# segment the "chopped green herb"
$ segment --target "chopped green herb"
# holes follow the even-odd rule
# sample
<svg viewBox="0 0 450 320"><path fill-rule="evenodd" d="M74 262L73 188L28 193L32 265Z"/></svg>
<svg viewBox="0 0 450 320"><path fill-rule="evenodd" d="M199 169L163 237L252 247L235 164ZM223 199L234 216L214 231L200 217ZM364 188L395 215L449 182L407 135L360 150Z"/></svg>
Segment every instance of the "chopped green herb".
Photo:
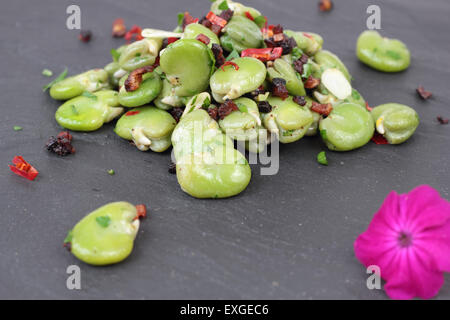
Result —
<svg viewBox="0 0 450 320"><path fill-rule="evenodd" d="M184 17L184 13L178 13L177 18L177 22L178 26L182 26Z"/></svg>
<svg viewBox="0 0 450 320"><path fill-rule="evenodd" d="M72 234L72 230L69 230L68 234L67 235L64 240L64 243L70 243L72 240L73 235Z"/></svg>
<svg viewBox="0 0 450 320"><path fill-rule="evenodd" d="M295 130L293 129L291 130L287 130L283 131L282 135L285 136L292 136Z"/></svg>
<svg viewBox="0 0 450 320"><path fill-rule="evenodd" d="M225 0L219 4L218 9L223 10L228 10L229 8L227 1L228 0Z"/></svg>
<svg viewBox="0 0 450 320"><path fill-rule="evenodd" d="M52 71L48 69L45 69L42 71L42 75L49 77L50 77L54 74L53 73Z"/></svg>
<svg viewBox="0 0 450 320"><path fill-rule="evenodd" d="M50 82L50 83L43 87L43 92L45 92L47 90L56 83L63 80L67 75L67 68L65 68L65 70L56 78Z"/></svg>
<svg viewBox="0 0 450 320"><path fill-rule="evenodd" d="M303 55L303 51L299 48L298 47L294 47L292 51L292 57L293 61L297 60Z"/></svg>
<svg viewBox="0 0 450 320"><path fill-rule="evenodd" d="M106 228L110 225L111 221L110 217L108 216L100 216L96 218L96 221L101 227Z"/></svg>
<svg viewBox="0 0 450 320"><path fill-rule="evenodd" d="M259 16L255 18L254 17L254 22L259 26L257 27L263 28L266 23L266 18L263 16L261 15Z"/></svg>
<svg viewBox="0 0 450 320"><path fill-rule="evenodd" d="M115 62L119 60L120 56L120 54L117 50L113 48L113 49L110 50L111 55L113 59L114 62L115 60Z"/></svg>
<svg viewBox="0 0 450 320"><path fill-rule="evenodd" d="M387 50L386 53L386 55L395 60L397 60L401 59L401 55L398 52L390 50Z"/></svg>
<svg viewBox="0 0 450 320"><path fill-rule="evenodd" d="M114 175L115 173L116 172L112 169L108 170L108 172L109 175Z"/></svg>
<svg viewBox="0 0 450 320"><path fill-rule="evenodd" d="M88 98L95 100L97 100L97 96L91 93L92 92L84 91L81 95Z"/></svg>
<svg viewBox="0 0 450 320"><path fill-rule="evenodd" d="M326 141L327 139L327 131L325 130L320 130L320 134L323 140Z"/></svg>
<svg viewBox="0 0 450 320"><path fill-rule="evenodd" d="M328 165L328 161L327 160L325 151L322 151L317 155L317 159L318 163L323 164L321 165L326 165L326 166Z"/></svg>
<svg viewBox="0 0 450 320"><path fill-rule="evenodd" d="M202 107L203 108L208 108L210 106L211 102L209 97L207 97L204 101Z"/></svg>
<svg viewBox="0 0 450 320"><path fill-rule="evenodd" d="M312 73L312 67L310 63L307 63L303 65L303 71L302 78L303 78L307 79Z"/></svg>
<svg viewBox="0 0 450 320"><path fill-rule="evenodd" d="M15 126L13 127L14 131L21 131L23 128L20 126Z"/></svg>
<svg viewBox="0 0 450 320"><path fill-rule="evenodd" d="M352 96L355 100L359 100L360 99L360 95L354 88L352 91Z"/></svg>
<svg viewBox="0 0 450 320"><path fill-rule="evenodd" d="M226 59L226 61L229 61L235 58L239 58L240 56L238 52L237 50L236 52L235 48L228 56Z"/></svg>
<svg viewBox="0 0 450 320"><path fill-rule="evenodd" d="M248 113L248 111L247 107L243 104L238 102L237 104L236 104L240 111L240 112L244 113Z"/></svg>

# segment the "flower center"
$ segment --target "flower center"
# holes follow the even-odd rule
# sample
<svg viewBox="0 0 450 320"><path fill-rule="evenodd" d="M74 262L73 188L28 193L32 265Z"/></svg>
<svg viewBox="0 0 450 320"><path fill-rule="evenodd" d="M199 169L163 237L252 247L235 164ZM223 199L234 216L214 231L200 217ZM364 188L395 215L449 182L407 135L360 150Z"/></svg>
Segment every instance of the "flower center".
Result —
<svg viewBox="0 0 450 320"><path fill-rule="evenodd" d="M408 247L412 245L412 235L408 232L402 231L399 236L398 239L399 243L401 247Z"/></svg>

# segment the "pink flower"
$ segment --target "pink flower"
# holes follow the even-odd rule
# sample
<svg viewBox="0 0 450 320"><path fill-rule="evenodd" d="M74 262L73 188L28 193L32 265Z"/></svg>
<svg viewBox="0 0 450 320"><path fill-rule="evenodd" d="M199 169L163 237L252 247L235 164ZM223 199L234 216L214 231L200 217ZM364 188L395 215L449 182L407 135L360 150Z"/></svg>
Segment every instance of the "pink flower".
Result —
<svg viewBox="0 0 450 320"><path fill-rule="evenodd" d="M364 266L377 265L380 269L382 278L386 281L385 290L389 297L395 299L410 299L417 297L428 299L433 297L437 294L444 282L443 272L450 272L450 203L446 200L441 198L438 192L429 186L425 185L416 188L408 193L399 195L394 190L388 195L378 212L374 216L367 230L358 237L354 244L355 255Z"/></svg>

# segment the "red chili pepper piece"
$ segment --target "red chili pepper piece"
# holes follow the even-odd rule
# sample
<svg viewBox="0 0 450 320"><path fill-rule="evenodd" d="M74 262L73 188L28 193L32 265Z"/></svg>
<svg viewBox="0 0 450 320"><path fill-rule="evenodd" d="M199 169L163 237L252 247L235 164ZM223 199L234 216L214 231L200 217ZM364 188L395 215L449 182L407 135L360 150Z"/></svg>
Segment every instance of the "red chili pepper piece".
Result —
<svg viewBox="0 0 450 320"><path fill-rule="evenodd" d="M210 43L210 39L205 35L204 34L200 34L196 37L196 41L197 40L205 44L206 45L208 45Z"/></svg>
<svg viewBox="0 0 450 320"><path fill-rule="evenodd" d="M236 71L239 70L239 66L235 63L231 61L226 61L221 67L222 71L226 71L224 69L224 67L229 65L233 66Z"/></svg>
<svg viewBox="0 0 450 320"><path fill-rule="evenodd" d="M254 19L250 12L248 11L246 11L245 14L247 18L253 21L254 21Z"/></svg>
<svg viewBox="0 0 450 320"><path fill-rule="evenodd" d="M281 47L276 47L272 49L271 58L270 60L275 60L281 57L283 50L283 48Z"/></svg>
<svg viewBox="0 0 450 320"><path fill-rule="evenodd" d="M140 111L129 111L124 115L129 116L131 116L136 115L140 113Z"/></svg>
<svg viewBox="0 0 450 320"><path fill-rule="evenodd" d="M200 20L198 18L194 18L186 11L184 14L183 22L182 27L183 31L187 25L194 23L196 23Z"/></svg>
<svg viewBox="0 0 450 320"><path fill-rule="evenodd" d="M167 43L168 45L175 42L176 41L180 39L175 37L170 37L168 38L167 39Z"/></svg>
<svg viewBox="0 0 450 320"><path fill-rule="evenodd" d="M218 25L223 28L227 23L228 22L224 19L216 15L211 11L206 15L206 19L210 21L214 24Z"/></svg>
<svg viewBox="0 0 450 320"><path fill-rule="evenodd" d="M146 207L144 204L140 204L135 206L137 210L137 214L134 220L145 218L147 216L147 212Z"/></svg>
<svg viewBox="0 0 450 320"><path fill-rule="evenodd" d="M144 39L144 38L141 34L142 30L139 26L135 25L133 25L131 29L126 33L124 38L128 41L130 41L134 38L136 41Z"/></svg>
<svg viewBox="0 0 450 320"><path fill-rule="evenodd" d="M12 162L13 162L14 166L10 165L9 166L12 172L25 178L29 180L34 180L38 174L38 171L32 166L28 163L20 156L15 156Z"/></svg>
<svg viewBox="0 0 450 320"><path fill-rule="evenodd" d="M271 48L251 49L247 49L242 51L241 53L241 57L251 57L256 58L264 62L271 60L274 60L280 57L281 57L282 52L282 48L281 47L277 47L275 48Z"/></svg>
<svg viewBox="0 0 450 320"><path fill-rule="evenodd" d="M378 145L385 145L390 143L384 138L385 137L377 132L376 131L374 135L371 139L372 141Z"/></svg>
<svg viewBox="0 0 450 320"><path fill-rule="evenodd" d="M373 108L369 106L368 102L366 102L366 108L370 113L373 109Z"/></svg>
<svg viewBox="0 0 450 320"><path fill-rule="evenodd" d="M117 18L119 19L114 20L112 28L112 36L115 37L124 37L126 33L126 28L124 22L125 21L121 18Z"/></svg>
<svg viewBox="0 0 450 320"><path fill-rule="evenodd" d="M313 36L307 33L303 32L303 35L309 38L309 39L313 39Z"/></svg>

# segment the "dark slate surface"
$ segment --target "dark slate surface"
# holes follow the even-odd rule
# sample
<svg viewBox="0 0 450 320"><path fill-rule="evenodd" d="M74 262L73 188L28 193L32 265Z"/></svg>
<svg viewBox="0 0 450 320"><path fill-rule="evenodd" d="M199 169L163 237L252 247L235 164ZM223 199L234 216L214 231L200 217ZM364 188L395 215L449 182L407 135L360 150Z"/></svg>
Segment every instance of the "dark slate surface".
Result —
<svg viewBox="0 0 450 320"><path fill-rule="evenodd" d="M450 75L450 44L448 40L450 8L448 0L419 0L377 1L382 10L382 33L404 40L412 51L412 66L405 73L384 75L360 64L353 53L357 36L365 29L366 9L370 1L335 1L335 8L330 14L319 13L315 1L283 0L246 1L268 15L271 23L282 23L289 28L321 33L325 40L325 47L342 57L355 79L354 85L372 105L398 101L411 106L420 113L421 125L413 138L402 146L378 146L372 143L360 150L347 153L328 153L330 167L321 167L314 158L325 147L315 138L308 138L296 143L282 146L280 170L276 176L260 176L257 166L253 168L253 178L247 190L237 197L226 200L197 200L181 192L174 176L167 174L169 154L142 153L115 135L111 124L92 134L74 133L76 154L62 159L43 150L47 138L61 131L53 118L58 104L40 90L49 79L41 75L42 68L51 68L56 75L67 66L71 74L106 65L110 61L109 50L123 42L110 36L111 22L121 16L129 24L170 29L176 24L176 14L187 9L195 16L206 14L209 1L112 1L15 1L3 2L0 13L0 50L2 113L0 120L0 188L0 298L33 298L82 299L113 298L208 298L315 299L319 298L386 299L383 290L368 291L365 284L367 275L353 254L353 241L364 229L390 189L405 192L420 184L430 184L449 199L449 126L438 125L435 119L437 115L450 116L448 92ZM106 203L119 200L148 204L150 217L142 225L133 254L123 263L105 268L91 267L80 262L61 247L67 231L85 214ZM73 3L80 4L82 12L82 28L93 30L94 38L88 45L77 40L78 32L65 29L66 7ZM41 172L33 183L12 174L7 167L14 155L22 155ZM82 291L69 291L66 287L66 267L78 263L82 274ZM434 92L434 99L424 102L415 95L415 88L421 83ZM438 298L450 298L450 276L441 291ZM14 132L13 125L21 125L24 131ZM117 172L114 177L106 173L111 167Z"/></svg>

